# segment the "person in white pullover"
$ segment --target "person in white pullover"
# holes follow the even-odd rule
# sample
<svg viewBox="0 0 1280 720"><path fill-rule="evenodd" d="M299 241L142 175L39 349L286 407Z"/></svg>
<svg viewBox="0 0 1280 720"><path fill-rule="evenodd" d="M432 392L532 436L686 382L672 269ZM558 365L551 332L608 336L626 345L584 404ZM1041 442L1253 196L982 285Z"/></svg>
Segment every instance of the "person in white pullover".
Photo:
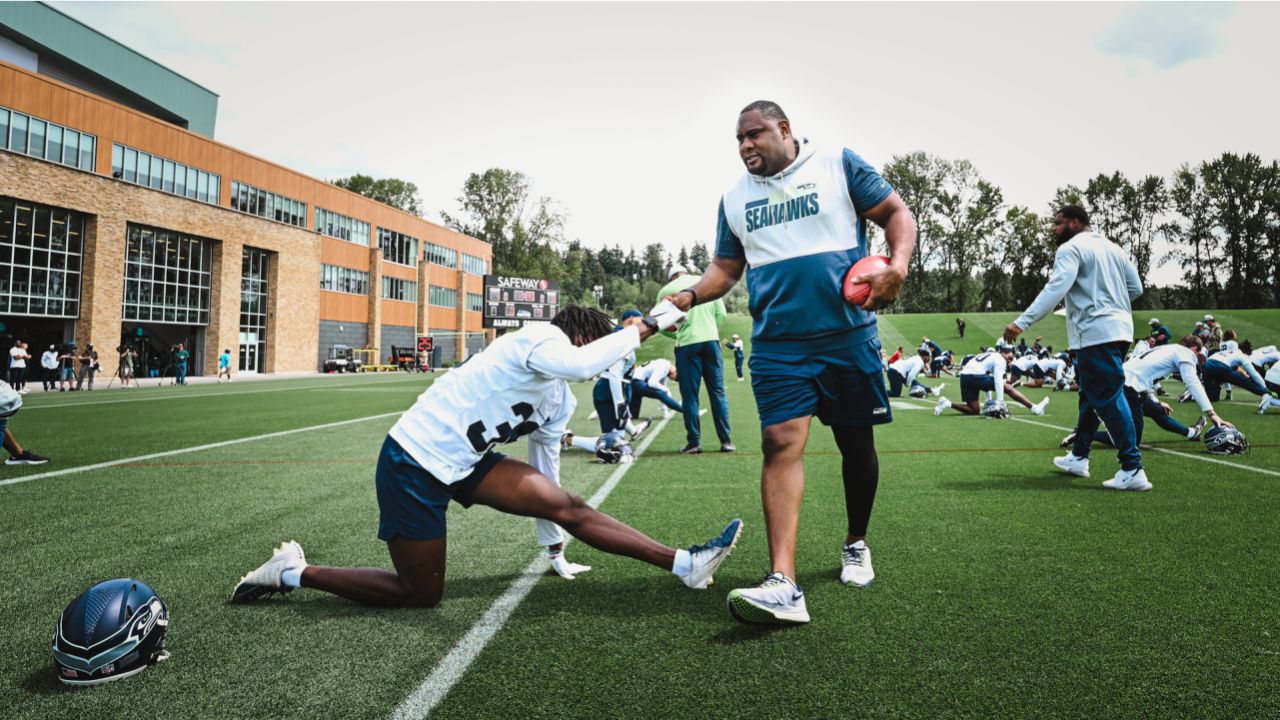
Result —
<svg viewBox="0 0 1280 720"><path fill-rule="evenodd" d="M1144 291L1135 266L1119 247L1091 229L1087 212L1077 205L1067 205L1056 213L1053 236L1059 244L1049 282L1025 312L1005 328L1004 340L1011 343L1026 329L1052 312L1065 299L1069 351L1075 351L1080 405L1077 427L1079 431L1071 454L1055 460L1055 465L1071 472L1087 464L1090 451L1090 440L1102 421L1107 425L1116 444L1121 469L1104 487L1121 490L1149 490L1151 486L1144 470L1134 430L1134 421L1122 390L1125 380L1123 361L1133 334L1132 303Z"/></svg>
<svg viewBox="0 0 1280 720"><path fill-rule="evenodd" d="M576 404L567 383L588 380L636 349L640 342L684 317L683 312L655 309L655 314L614 333L612 320L598 310L570 306L561 309L549 324L530 325L505 335L430 386L392 428L384 442L375 477L380 519L378 538L386 542L395 570L309 566L298 542L284 542L266 563L242 577L233 591L232 602L241 603L306 586L371 606L434 607L443 595L446 548L446 509L451 500L468 507L475 502L511 514L534 517L544 546L560 541L562 527L594 548L647 562L673 573L692 589L709 586L714 570L729 553L741 532L741 521L736 519L708 543L678 550L660 544L563 490L559 483L561 439ZM528 436L529 463L505 457L492 448ZM586 567L573 566L569 575Z"/></svg>

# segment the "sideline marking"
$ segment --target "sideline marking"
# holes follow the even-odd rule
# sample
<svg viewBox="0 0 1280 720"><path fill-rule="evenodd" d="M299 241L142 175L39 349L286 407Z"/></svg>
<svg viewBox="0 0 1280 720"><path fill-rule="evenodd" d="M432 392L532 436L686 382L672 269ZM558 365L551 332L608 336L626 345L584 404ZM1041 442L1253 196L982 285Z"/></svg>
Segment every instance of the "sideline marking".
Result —
<svg viewBox="0 0 1280 720"><path fill-rule="evenodd" d="M4 486L125 465L153 459L219 448L317 430L326 429L377 419L401 415L404 411L391 412L317 425L222 441L208 444L153 453L137 456L20 477L0 480L0 486Z"/></svg>
<svg viewBox="0 0 1280 720"><path fill-rule="evenodd" d="M219 392L215 391L199 392L187 394L177 390L172 394L155 395L146 397L124 398L109 400L98 400L82 402L61 402L45 405L23 405L22 410L76 408L88 406L177 399L198 399L279 392L313 390L326 390L361 389L357 383L344 383L340 385L319 385L280 387L257 390L246 390ZM377 379L373 380L357 381L380 385L391 384L395 381ZM396 378L402 382L405 378ZM378 388L380 392L386 388Z"/></svg>
<svg viewBox="0 0 1280 720"><path fill-rule="evenodd" d="M391 712L392 720L425 719L460 680L491 639L505 624L522 601L545 574L549 566L543 552L536 557L446 655L426 679ZM599 507L634 463L619 466L587 502L593 508ZM645 452L652 441L670 420L665 417L644 439L635 454L637 459ZM572 541L572 535L565 539L566 548Z"/></svg>

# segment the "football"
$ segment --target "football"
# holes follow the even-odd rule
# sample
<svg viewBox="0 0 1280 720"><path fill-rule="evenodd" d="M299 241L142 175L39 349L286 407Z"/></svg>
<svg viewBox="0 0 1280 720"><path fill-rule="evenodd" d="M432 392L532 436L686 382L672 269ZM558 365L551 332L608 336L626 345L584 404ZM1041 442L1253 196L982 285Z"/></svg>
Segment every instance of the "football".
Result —
<svg viewBox="0 0 1280 720"><path fill-rule="evenodd" d="M878 255L872 255L863 258L857 262L850 268L845 277L843 287L843 295L846 301L854 305L860 306L869 298L871 291L871 286L866 283L853 284L851 278L877 270L888 265L889 257Z"/></svg>

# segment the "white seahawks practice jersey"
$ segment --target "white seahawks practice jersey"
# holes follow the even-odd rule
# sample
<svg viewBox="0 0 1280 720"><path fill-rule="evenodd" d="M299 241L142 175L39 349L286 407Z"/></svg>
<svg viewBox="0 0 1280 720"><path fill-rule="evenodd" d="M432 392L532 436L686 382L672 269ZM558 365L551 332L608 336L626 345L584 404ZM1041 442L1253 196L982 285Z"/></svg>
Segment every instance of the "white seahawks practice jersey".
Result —
<svg viewBox="0 0 1280 720"><path fill-rule="evenodd" d="M672 363L664 358L657 358L637 367L633 373L633 380L642 381L651 386L666 385L672 364Z"/></svg>
<svg viewBox="0 0 1280 720"><path fill-rule="evenodd" d="M1258 368L1264 368L1275 363L1280 362L1280 352L1275 345L1270 345L1254 350L1250 356L1250 360L1253 365Z"/></svg>
<svg viewBox="0 0 1280 720"><path fill-rule="evenodd" d="M1280 385L1280 361L1271 366L1265 376L1265 383Z"/></svg>
<svg viewBox="0 0 1280 720"><path fill-rule="evenodd" d="M1029 372L1031 368L1037 364L1037 358L1033 355L1024 355L1014 359L1011 365L1017 368L1024 373Z"/></svg>
<svg viewBox="0 0 1280 720"><path fill-rule="evenodd" d="M999 380L1003 378L1007 365L1003 356L996 352L985 352L976 356L964 365L960 373L962 375L992 375Z"/></svg>
<svg viewBox="0 0 1280 720"><path fill-rule="evenodd" d="M1036 365L1045 373L1053 372L1056 376L1060 376L1066 366L1065 361L1057 358L1046 358L1037 361Z"/></svg>
<svg viewBox="0 0 1280 720"><path fill-rule="evenodd" d="M904 378L907 383L911 383L914 379L922 370L924 366L924 360L917 354L899 360L890 364L889 367L895 370Z"/></svg>
<svg viewBox="0 0 1280 720"><path fill-rule="evenodd" d="M599 374L639 347L639 330L632 326L582 347L575 347L561 329L549 324L535 324L499 337L486 349L444 375L420 395L413 407L404 413L389 433L411 457L440 481L449 485L465 478L490 448L539 431L533 439L541 445L556 444L577 404L565 381L585 381Z"/></svg>
<svg viewBox="0 0 1280 720"><path fill-rule="evenodd" d="M1193 398L1202 411L1208 412L1212 407L1197 373L1197 358L1194 351L1182 345L1165 345L1154 348L1139 356L1127 360L1123 365L1126 385L1140 393L1150 392L1159 381L1178 371L1183 382Z"/></svg>

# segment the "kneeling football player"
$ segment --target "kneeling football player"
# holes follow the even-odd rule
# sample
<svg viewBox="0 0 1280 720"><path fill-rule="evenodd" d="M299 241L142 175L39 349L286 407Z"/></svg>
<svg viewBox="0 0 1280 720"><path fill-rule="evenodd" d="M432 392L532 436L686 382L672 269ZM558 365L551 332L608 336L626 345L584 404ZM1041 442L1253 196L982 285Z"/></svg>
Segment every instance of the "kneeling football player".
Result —
<svg viewBox="0 0 1280 720"><path fill-rule="evenodd" d="M961 387L962 403L955 403L942 396L935 407L935 416L940 415L949 408L966 415L978 415L982 413L979 401L983 391L994 391L996 403L1003 405L1003 396L1007 395L1031 410L1036 415L1043 415L1049 400L1048 396L1039 403L1033 403L1004 379L1007 366L1013 359L1012 347L1000 342L997 350L984 352L974 357L965 364L958 375Z"/></svg>
<svg viewBox="0 0 1280 720"><path fill-rule="evenodd" d="M284 542L267 562L244 576L233 589L232 602L246 602L299 587L315 588L365 605L434 607L443 596L446 552L446 508L452 499L465 507L478 503L512 514L537 518L540 539L554 547L561 527L596 549L641 560L673 573L692 589L707 588L716 569L733 548L743 525L736 518L708 543L680 550L665 546L561 489L558 481L561 439L576 404L567 382L591 379L638 347L641 341L676 323L684 314L675 309L655 308L654 316L636 319L616 334L608 317L597 310L568 306L548 324L530 325L496 339L488 348L432 384L394 426L383 444L375 479L380 515L379 538L386 542L394 569L309 566L298 542ZM529 464L495 453L492 447L529 436Z"/></svg>

